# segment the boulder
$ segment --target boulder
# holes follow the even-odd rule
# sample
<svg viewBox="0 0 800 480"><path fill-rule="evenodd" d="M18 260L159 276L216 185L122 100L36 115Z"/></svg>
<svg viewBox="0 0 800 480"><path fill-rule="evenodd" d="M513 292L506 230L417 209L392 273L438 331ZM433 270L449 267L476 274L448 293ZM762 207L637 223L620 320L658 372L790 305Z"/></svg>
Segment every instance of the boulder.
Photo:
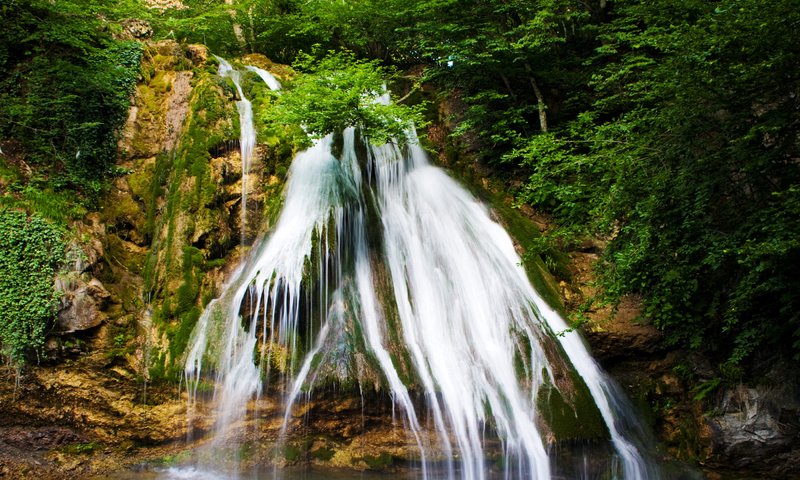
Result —
<svg viewBox="0 0 800 480"><path fill-rule="evenodd" d="M209 54L208 49L205 45L195 44L191 44L186 47L186 56L192 61L195 66L201 66L205 64L208 58Z"/></svg>
<svg viewBox="0 0 800 480"><path fill-rule="evenodd" d="M122 22L122 26L124 30L125 37L131 39L137 39L142 40L151 38L153 34L153 30L149 22L141 19L128 19Z"/></svg>
<svg viewBox="0 0 800 480"><path fill-rule="evenodd" d="M102 312L106 307L111 296L99 280L93 278L86 283L82 279L78 278L67 282L60 282L64 295L61 300L61 308L57 314L56 329L59 333L70 333L87 330L98 326L106 320L106 315Z"/></svg>
<svg viewBox="0 0 800 480"><path fill-rule="evenodd" d="M800 440L800 399L792 389L786 385L776 386L761 385L753 387L741 385L724 391L716 409L705 417L707 424L710 428L712 461L731 468L755 468L789 474L800 474L800 452L793 448ZM782 458L789 461L776 462L775 458Z"/></svg>

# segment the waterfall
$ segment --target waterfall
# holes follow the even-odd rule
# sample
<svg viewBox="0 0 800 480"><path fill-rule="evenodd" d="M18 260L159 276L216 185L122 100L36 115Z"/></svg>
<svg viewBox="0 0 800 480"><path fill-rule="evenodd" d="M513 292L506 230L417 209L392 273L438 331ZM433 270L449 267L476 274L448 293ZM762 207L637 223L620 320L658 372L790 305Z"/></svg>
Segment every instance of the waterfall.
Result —
<svg viewBox="0 0 800 480"><path fill-rule="evenodd" d="M586 386L606 426L616 458L610 462L613 478L638 479L658 477L616 419L627 414L600 368L593 361L577 332L566 332L566 322L541 299L529 281L510 237L483 206L442 170L430 164L412 131L404 148L393 142L377 147L359 139L352 128L343 132L338 149L331 134L296 156L289 170L283 210L270 236L256 244L247 261L232 274L220 298L211 302L195 328L187 350L186 377L191 388L196 388L203 370L216 372L217 438L242 420L248 401L263 391L263 378L284 377L284 433L295 401L321 381L361 380L361 368L352 359L357 344L383 380L418 450L422 478L478 480L489 478L484 440L489 425L502 444L505 459L503 478L552 479L551 442L541 429L540 390L558 383L558 368L551 357L556 342ZM420 412L413 399L422 396L428 407ZM220 74L234 77L220 60ZM389 288L382 288L378 278L388 278ZM407 377L412 371L414 390L410 390ZM436 455L439 472L431 469Z"/></svg>
<svg viewBox="0 0 800 480"><path fill-rule="evenodd" d="M243 243L247 220L247 198L249 190L248 179L256 142L256 133L253 120L252 103L245 97L241 85L240 72L232 67L230 63L224 59L215 55L219 63L218 74L224 78L230 78L236 89L239 99L236 103L239 115L240 135L240 152L242 173L241 182L241 238ZM268 71L252 66L246 66L247 69L254 72L268 85L271 90L277 90L281 88L280 83Z"/></svg>
<svg viewBox="0 0 800 480"><path fill-rule="evenodd" d="M246 66L246 70L247 69L255 73L268 85L271 90L276 91L281 90L281 85L279 82L272 74L265 70L254 66Z"/></svg>

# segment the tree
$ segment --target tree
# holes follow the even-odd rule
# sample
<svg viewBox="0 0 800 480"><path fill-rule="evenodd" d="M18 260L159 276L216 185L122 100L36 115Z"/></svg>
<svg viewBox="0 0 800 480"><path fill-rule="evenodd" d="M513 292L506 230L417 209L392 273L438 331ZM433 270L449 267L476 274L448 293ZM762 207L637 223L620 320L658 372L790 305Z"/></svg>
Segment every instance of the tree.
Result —
<svg viewBox="0 0 800 480"><path fill-rule="evenodd" d="M383 143L392 138L405 139L409 127L414 124L421 126L425 124L421 112L422 104L412 107L378 101L378 97L385 93L385 86L391 75L390 70L380 67L376 61L357 60L352 53L329 53L319 61L312 55L300 55L295 65L301 72L288 90L278 97L274 107L267 111L266 120L291 125L301 125L308 134L318 138L329 133L340 132L348 127L357 127L363 135L375 143Z"/></svg>
<svg viewBox="0 0 800 480"><path fill-rule="evenodd" d="M521 142L508 159L530 167L533 175L521 199L553 208L563 223L574 226L592 224L610 237L603 270L604 285L614 299L627 292L644 295L646 312L674 343L703 349L734 365L764 346L777 351L800 353L800 283L792 268L800 259L800 214L797 195L800 182L800 124L796 115L800 85L800 47L789 38L800 23L800 15L792 2L652 2L616 1L610 22L598 26L600 44L594 59L593 84L597 97L590 108L552 135Z"/></svg>

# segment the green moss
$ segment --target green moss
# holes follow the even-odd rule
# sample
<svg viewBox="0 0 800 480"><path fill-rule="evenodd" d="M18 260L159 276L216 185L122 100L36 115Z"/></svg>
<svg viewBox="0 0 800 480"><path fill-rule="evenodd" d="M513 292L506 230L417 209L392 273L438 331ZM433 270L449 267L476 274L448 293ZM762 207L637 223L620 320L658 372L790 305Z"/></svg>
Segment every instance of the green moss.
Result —
<svg viewBox="0 0 800 480"><path fill-rule="evenodd" d="M147 256L146 252L138 250L135 245L127 243L115 234L111 233L107 234L108 251L108 255L111 260L124 267L130 272L134 274L140 274L143 270L145 266Z"/></svg>
<svg viewBox="0 0 800 480"><path fill-rule="evenodd" d="M551 307L562 312L564 308L556 280L553 277L553 273L564 279L570 277L567 267L568 259L564 254L551 248L535 249L531 248L542 236L538 228L517 210L507 204L501 194L493 194L484 191L481 196L487 200L510 236L522 245L528 252L522 256L522 264L525 269L529 279L537 291Z"/></svg>
<svg viewBox="0 0 800 480"><path fill-rule="evenodd" d="M305 454L307 449L301 444L299 445L286 443L279 450L279 455L289 463L295 463L299 461Z"/></svg>
<svg viewBox="0 0 800 480"><path fill-rule="evenodd" d="M364 461L371 470L385 470L393 465L394 461L394 457L390 454L386 452L383 452L376 456L366 456L360 459Z"/></svg>
<svg viewBox="0 0 800 480"><path fill-rule="evenodd" d="M171 82L165 71L159 69L149 83L149 87L154 90L156 94L163 94L169 92L171 89Z"/></svg>
<svg viewBox="0 0 800 480"><path fill-rule="evenodd" d="M153 464L163 467L172 467L183 463L192 459L192 450L185 450L174 455L167 455L158 459L153 462Z"/></svg>
<svg viewBox="0 0 800 480"><path fill-rule="evenodd" d="M335 454L334 450L329 448L323 447L317 449L310 452L311 458L322 461L328 461L332 459Z"/></svg>
<svg viewBox="0 0 800 480"><path fill-rule="evenodd" d="M167 337L167 349L163 358L164 364L155 376L168 379L177 377L180 368L179 361L201 312L198 300L205 270L214 267L205 265L205 253L191 244L198 219L220 214L208 210L207 206L216 203L218 194L209 167L212 151L218 150L223 143L235 138L229 119L237 117L234 106L224 95L214 75L199 69L193 79L193 91L189 102L190 110L185 120L185 130L175 151L159 154L152 168L153 178L148 187L134 179L136 186L131 188L143 199L147 213L144 228L152 242L152 248L144 267L146 289L152 296L152 303L162 308L155 308L154 323ZM167 78L157 72L150 84L157 86ZM178 286L167 291L166 285Z"/></svg>
<svg viewBox="0 0 800 480"><path fill-rule="evenodd" d="M110 226L126 224L132 226L136 231L141 231L145 225L146 221L141 211L139 206L134 199L129 196L117 196L113 202L109 202L105 207L103 213L103 217Z"/></svg>
<svg viewBox="0 0 800 480"><path fill-rule="evenodd" d="M183 282L178 289L176 293L176 305L175 314L179 315L190 310L196 303L203 274L199 267L201 267L204 261L203 256L201 251L195 247L191 246L183 246L182 270Z"/></svg>
<svg viewBox="0 0 800 480"><path fill-rule="evenodd" d="M180 316L176 327L167 330L167 334L169 341L169 349L171 358L173 362L180 358L187 346L189 339L194 328L202 313L199 308L195 306L185 313Z"/></svg>
<svg viewBox="0 0 800 480"><path fill-rule="evenodd" d="M224 266L226 262L227 261L223 258L219 258L221 259L215 259L206 261L203 265L203 269L206 271ZM203 303L208 303L207 301Z"/></svg>
<svg viewBox="0 0 800 480"><path fill-rule="evenodd" d="M102 447L99 443L95 442L90 442L86 443L77 443L68 445L63 448L63 452L72 455L90 454Z"/></svg>
<svg viewBox="0 0 800 480"><path fill-rule="evenodd" d="M168 175L170 162L170 158L167 153L163 152L157 155L149 180L150 180L147 190L143 192L143 199L145 203L146 211L146 218L144 232L147 237L152 239L155 235L156 220L159 206L159 198L163 195Z"/></svg>
<svg viewBox="0 0 800 480"><path fill-rule="evenodd" d="M149 376L151 382L162 382L166 380L165 363L165 356L164 352L157 352L154 357L150 365L148 370Z"/></svg>
<svg viewBox="0 0 800 480"><path fill-rule="evenodd" d="M554 434L558 441L607 439L609 434L601 415L593 401L588 389L578 376L572 373L573 381L576 387L576 392L568 402L560 392L550 384L544 385L539 392L537 400L537 407Z"/></svg>
<svg viewBox="0 0 800 480"><path fill-rule="evenodd" d="M158 183L156 174L155 173L155 163L142 163L127 176L127 182L130 187L135 199L139 201L146 202L151 195L150 190L152 183Z"/></svg>

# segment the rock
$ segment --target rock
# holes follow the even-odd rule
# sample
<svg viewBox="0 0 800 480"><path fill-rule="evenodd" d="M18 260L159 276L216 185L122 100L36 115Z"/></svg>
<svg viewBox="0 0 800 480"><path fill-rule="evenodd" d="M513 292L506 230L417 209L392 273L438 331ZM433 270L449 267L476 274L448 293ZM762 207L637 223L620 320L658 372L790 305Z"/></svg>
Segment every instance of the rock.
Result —
<svg viewBox="0 0 800 480"><path fill-rule="evenodd" d="M78 233L70 243L67 248L65 264L70 270L79 273L84 273L97 267L104 254L104 249L102 239L105 233L105 226L101 223L100 216L95 213L87 215L83 222L74 222L70 227Z"/></svg>
<svg viewBox="0 0 800 480"><path fill-rule="evenodd" d="M201 66L205 64L208 58L208 49L205 45L195 44L191 44L186 47L186 56L192 61L195 66Z"/></svg>
<svg viewBox="0 0 800 480"><path fill-rule="evenodd" d="M56 330L60 333L70 333L87 330L99 326L106 319L106 315L102 312L106 307L111 296L99 280L93 278L86 284L82 279L78 278L71 281L60 281L64 295L61 300L61 308L58 313L56 324Z"/></svg>
<svg viewBox="0 0 800 480"><path fill-rule="evenodd" d="M172 151L178 144L180 136L183 131L183 124L190 110L190 96L192 89L191 81L193 77L192 71L181 71L176 74L167 103L166 115L165 118L166 136L163 147L166 151Z"/></svg>
<svg viewBox="0 0 800 480"><path fill-rule="evenodd" d="M154 9L162 12L170 9L179 10L188 8L179 0L146 0L145 3L148 8Z"/></svg>
<svg viewBox="0 0 800 480"><path fill-rule="evenodd" d="M105 236L105 226L101 220L100 214L95 212L87 215L84 220L82 232L88 238L87 242L83 245L83 250L87 258L88 267L94 267L104 255L104 247L101 239Z"/></svg>
<svg viewBox="0 0 800 480"><path fill-rule="evenodd" d="M792 449L800 439L800 398L786 385L775 387L760 385L755 387L739 386L725 390L714 414L706 414L706 421L711 431L711 462L728 467L761 469L784 474L800 474L800 452ZM781 458L782 462L776 462L776 458Z"/></svg>
<svg viewBox="0 0 800 480"><path fill-rule="evenodd" d="M163 40L156 42L153 46L158 54L167 57L180 57L182 53L182 48L180 44L175 41L171 40Z"/></svg>
<svg viewBox="0 0 800 480"><path fill-rule="evenodd" d="M71 443L78 443L86 440L80 434L68 428L56 426L46 426L31 429L27 428L13 427L0 429L0 440L7 444L21 449L34 450L47 450L57 447L61 447Z"/></svg>
<svg viewBox="0 0 800 480"><path fill-rule="evenodd" d="M615 312L606 312L606 320L599 320L597 315L585 331L585 335L592 347L593 354L601 363L628 358L638 358L656 353L663 349L662 334L654 326L643 323L638 323L640 309L637 303L626 297Z"/></svg>
<svg viewBox="0 0 800 480"><path fill-rule="evenodd" d="M149 22L141 19L128 19L122 22L122 26L126 37L133 39L146 39L151 38L153 34L153 30Z"/></svg>

